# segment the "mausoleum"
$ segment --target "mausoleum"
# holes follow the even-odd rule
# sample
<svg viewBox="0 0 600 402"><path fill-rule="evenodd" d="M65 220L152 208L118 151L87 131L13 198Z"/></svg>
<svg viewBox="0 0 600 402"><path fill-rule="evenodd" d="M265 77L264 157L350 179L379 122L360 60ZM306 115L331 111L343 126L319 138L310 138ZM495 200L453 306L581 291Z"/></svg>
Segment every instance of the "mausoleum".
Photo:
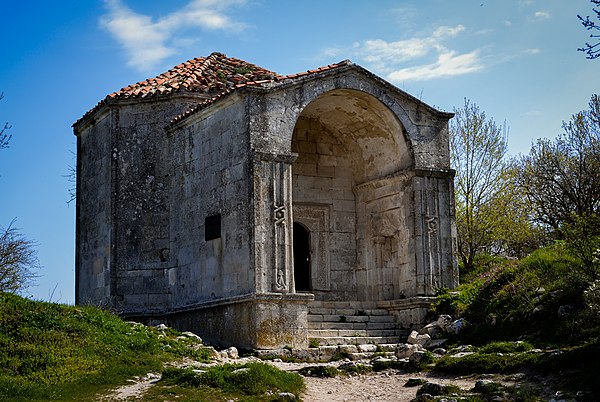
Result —
<svg viewBox="0 0 600 402"><path fill-rule="evenodd" d="M453 192L453 172L450 168L448 126L452 114L439 111L348 60L297 74L283 76L244 61L214 53L207 57L189 60L156 77L126 87L107 96L73 125L77 143L76 253L76 302L109 306L124 316L147 322L162 322L183 330L192 330L214 344L254 348L307 347L309 338L317 338L321 344L335 344L352 337L390 343L413 325L420 324L436 290L457 286Z"/></svg>

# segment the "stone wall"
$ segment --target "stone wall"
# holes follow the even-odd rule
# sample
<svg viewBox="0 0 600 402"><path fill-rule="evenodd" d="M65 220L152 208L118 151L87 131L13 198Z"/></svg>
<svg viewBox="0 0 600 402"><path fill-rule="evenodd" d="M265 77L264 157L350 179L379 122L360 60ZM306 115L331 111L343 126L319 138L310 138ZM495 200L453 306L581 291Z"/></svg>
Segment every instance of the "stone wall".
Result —
<svg viewBox="0 0 600 402"><path fill-rule="evenodd" d="M169 282L167 287L171 289L174 308L207 301L251 293L255 290L254 272L250 263L251 223L252 209L251 209L249 148L244 103L236 99L210 108L210 113L199 114L183 128L172 133L171 157L173 162L173 178L171 184L171 259L174 267L169 270ZM212 218L220 221L220 231L218 237L207 240L205 223Z"/></svg>
<svg viewBox="0 0 600 402"><path fill-rule="evenodd" d="M76 203L77 212L76 249L76 301L80 304L90 303L103 304L111 304L111 270L112 256L111 243L112 208L111 151L111 133L112 115L109 110L99 116L95 124L82 128L77 138L77 191L78 195ZM80 196L85 193L85 197Z"/></svg>

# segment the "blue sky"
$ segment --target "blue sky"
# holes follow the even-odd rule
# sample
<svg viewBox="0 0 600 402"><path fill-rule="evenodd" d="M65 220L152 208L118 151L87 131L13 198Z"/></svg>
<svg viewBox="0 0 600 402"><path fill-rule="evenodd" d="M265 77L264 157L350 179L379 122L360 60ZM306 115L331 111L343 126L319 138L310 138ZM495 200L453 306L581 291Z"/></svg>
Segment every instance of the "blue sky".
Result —
<svg viewBox="0 0 600 402"><path fill-rule="evenodd" d="M75 204L67 204L70 183L65 177L74 163L75 141L70 125L111 91L160 73L181 62L218 51L285 75L348 59L368 69L429 104L448 111L461 106L465 96L500 123L507 121L510 154L527 153L532 141L542 137L554 138L560 131L561 122L586 106L592 94L599 92L600 60L589 61L577 50L589 37L575 15L591 15L591 3L586 0L414 0L410 1L306 0L301 2L286 0L135 0L77 1L56 0L50 1L11 2L3 7L4 17L0 29L0 90L6 96L0 103L0 123L10 122L13 136L9 149L0 150L0 225L6 226L14 219L23 234L39 243L40 277L28 293L37 299L74 303L74 246Z"/></svg>

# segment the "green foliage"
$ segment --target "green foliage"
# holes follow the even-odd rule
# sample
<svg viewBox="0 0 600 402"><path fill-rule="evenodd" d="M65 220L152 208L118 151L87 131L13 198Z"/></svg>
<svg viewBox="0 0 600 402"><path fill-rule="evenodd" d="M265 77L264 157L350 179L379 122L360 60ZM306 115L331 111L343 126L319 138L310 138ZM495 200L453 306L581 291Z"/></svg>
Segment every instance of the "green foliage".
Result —
<svg viewBox="0 0 600 402"><path fill-rule="evenodd" d="M472 269L474 262L474 257L494 242L489 229L495 222L490 214L495 208L489 208L491 202L499 198L504 192L505 188L503 179L506 166L505 156L507 151L507 137L505 127L497 126L493 119L487 117L485 112L481 111L478 106L465 99L464 107L454 110L455 116L450 122L450 145L452 166L456 171L455 184L456 218L459 256L463 264L468 269Z"/></svg>
<svg viewBox="0 0 600 402"><path fill-rule="evenodd" d="M457 374L488 373L509 373L518 371L526 367L539 367L544 362L544 357L538 354L523 354L481 353L475 353L460 357L444 356L437 361L434 370L438 372Z"/></svg>
<svg viewBox="0 0 600 402"><path fill-rule="evenodd" d="M309 340L309 348L318 348L320 345L318 340L313 338L312 338L310 339Z"/></svg>
<svg viewBox="0 0 600 402"><path fill-rule="evenodd" d="M594 214L582 216L574 215L572 222L563 224L560 230L565 240L566 249L570 255L574 257L578 262L574 267L577 273L584 282L592 282L600 278L600 215Z"/></svg>
<svg viewBox="0 0 600 402"><path fill-rule="evenodd" d="M477 265L469 277L469 281L461 285L454 292L444 289L440 291L432 308L432 314L448 314L455 318L464 317L471 325L457 336L456 342L480 344L498 340L509 340L524 336L535 340L535 344L571 345L598 337L593 333L600 333L600 322L586 308L583 298L583 291L590 285L578 271L582 261L571 254L565 241L537 250L521 261L491 258L480 258L482 266Z"/></svg>
<svg viewBox="0 0 600 402"><path fill-rule="evenodd" d="M600 280L595 280L584 293L584 299L591 313L596 317L600 316Z"/></svg>
<svg viewBox="0 0 600 402"><path fill-rule="evenodd" d="M78 307L32 301L12 294L0 293L0 400L77 400L94 395L95 391L122 383L133 376L160 369L163 361L172 360L181 356L198 356L206 353L174 346L170 337L159 337L159 332L154 328L126 323L114 315L93 307Z"/></svg>
<svg viewBox="0 0 600 402"><path fill-rule="evenodd" d="M521 157L518 163L518 185L525 195L532 209L532 216L536 221L557 231L565 224L572 223L574 216L584 217L600 213L600 97L594 94L589 101L589 109L574 114L568 122L563 122L563 132L553 140L541 139L533 144L529 154Z"/></svg>
<svg viewBox="0 0 600 402"><path fill-rule="evenodd" d="M234 69L234 73L237 74L245 75L253 72L255 69L254 67L247 65L246 66L240 67L238 67Z"/></svg>
<svg viewBox="0 0 600 402"><path fill-rule="evenodd" d="M478 349L478 353L490 354L491 353L510 353L525 352L533 349L533 346L527 342L492 342L483 346Z"/></svg>
<svg viewBox="0 0 600 402"><path fill-rule="evenodd" d="M302 377L297 374L286 372L264 363L249 363L244 365L236 364L229 364L212 367L200 374L195 373L192 369L168 368L164 370L161 382L165 385L185 385L195 387L208 387L221 390L234 395L263 395L267 393L289 392L297 396L303 391L305 386Z"/></svg>
<svg viewBox="0 0 600 402"><path fill-rule="evenodd" d="M353 364L351 365L343 365L338 368L339 370L344 372L348 374L365 374L373 371L373 367L361 364Z"/></svg>

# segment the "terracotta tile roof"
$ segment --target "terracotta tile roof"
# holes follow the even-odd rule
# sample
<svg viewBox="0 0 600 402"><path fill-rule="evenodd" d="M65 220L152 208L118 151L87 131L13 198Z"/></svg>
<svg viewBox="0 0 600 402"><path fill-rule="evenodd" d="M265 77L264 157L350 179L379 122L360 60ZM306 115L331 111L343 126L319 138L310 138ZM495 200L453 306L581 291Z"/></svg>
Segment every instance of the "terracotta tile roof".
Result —
<svg viewBox="0 0 600 402"><path fill-rule="evenodd" d="M296 74L284 76L247 62L237 59L228 57L221 53L216 52L207 57L191 59L174 67L168 71L157 76L125 87L108 95L74 124L78 124L106 104L116 100L159 97L171 94L185 94L199 97L198 104L174 119L171 123L177 122L219 99L236 89L247 86L260 86L264 84L291 79L332 69L344 65L350 64L348 60L338 63Z"/></svg>
<svg viewBox="0 0 600 402"><path fill-rule="evenodd" d="M107 97L121 99L125 98L154 96L177 92L193 92L212 96L234 88L235 86L249 82L262 81L273 81L279 77L276 73L247 62L233 58L229 58L220 53L213 53L205 58L196 58L185 62L156 77L125 87Z"/></svg>

